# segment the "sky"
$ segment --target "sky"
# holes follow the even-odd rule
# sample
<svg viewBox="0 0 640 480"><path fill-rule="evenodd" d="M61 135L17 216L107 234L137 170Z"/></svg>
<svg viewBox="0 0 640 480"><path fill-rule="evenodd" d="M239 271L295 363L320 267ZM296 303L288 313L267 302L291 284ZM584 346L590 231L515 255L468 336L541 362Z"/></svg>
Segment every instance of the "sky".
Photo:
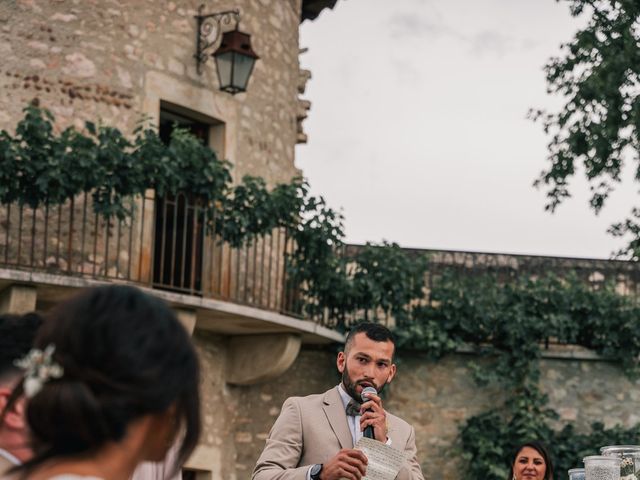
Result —
<svg viewBox="0 0 640 480"><path fill-rule="evenodd" d="M569 41L585 19L571 18L566 1L543 0L339 0L333 10L325 10L315 21L302 23L300 37L302 67L312 71L304 97L313 103L303 127L310 140L296 148L296 163L311 184L312 193L322 195L330 206L345 214L346 240L351 243L394 241L404 247L576 257L607 258L625 243L605 233L609 225L624 218L636 201L638 190L628 167L621 184L598 216L588 206L588 184L580 175L571 182L572 197L552 214L544 210L546 191L533 188L533 181L547 165L547 139L540 126L527 118L529 108L559 109L563 99L547 94L543 67L549 58L561 54L560 45Z"/></svg>

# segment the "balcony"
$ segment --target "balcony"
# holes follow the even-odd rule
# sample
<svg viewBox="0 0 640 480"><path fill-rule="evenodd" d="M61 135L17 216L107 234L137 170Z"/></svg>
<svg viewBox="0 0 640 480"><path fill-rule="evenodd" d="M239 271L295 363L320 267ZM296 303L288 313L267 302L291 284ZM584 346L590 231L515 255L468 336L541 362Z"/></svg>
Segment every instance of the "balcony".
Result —
<svg viewBox="0 0 640 480"><path fill-rule="evenodd" d="M38 308L45 309L75 288L102 282L124 282L150 289L174 305L198 310L198 327L226 335L282 333L301 333L305 343L323 343L342 340L342 336L335 331L365 317L393 325L394 321L387 312L354 310L329 313L326 309L302 316L305 305L315 300L304 298L288 280L284 257L295 247L284 230L278 229L239 248L232 248L221 233L225 225L216 225L220 232L205 224L204 210L195 199L183 194L169 198L156 198L153 191L148 191L145 196L132 201L133 215L125 220L112 219L108 222L93 212L91 194L83 194L60 206L34 209L16 204L0 205L0 289L15 283L38 285ZM518 276L537 277L551 271L561 276L571 271L594 288L606 281L614 281L618 293L640 299L640 268L634 263L619 261L468 252L403 249L408 256L425 255L430 259L424 288L425 299L428 303L433 284L445 270L456 270L469 277L491 272L501 281L507 282ZM363 246L348 245L342 251L347 258L355 258Z"/></svg>
<svg viewBox="0 0 640 480"><path fill-rule="evenodd" d="M108 221L93 212L91 194L81 194L63 205L33 209L15 204L0 206L0 289L15 283L36 284L38 291L38 309L45 309L75 288L105 282L123 282L150 289L174 305L198 310L198 327L222 334L300 333L304 343L324 343L341 340L342 336L335 331L301 319L292 299L297 296L287 286L285 253L293 247L284 230L278 229L239 248L232 248L221 235L206 225L204 211L192 197L183 194L169 198L156 198L153 191L148 191L145 196L132 201L133 215L125 220L112 219Z"/></svg>

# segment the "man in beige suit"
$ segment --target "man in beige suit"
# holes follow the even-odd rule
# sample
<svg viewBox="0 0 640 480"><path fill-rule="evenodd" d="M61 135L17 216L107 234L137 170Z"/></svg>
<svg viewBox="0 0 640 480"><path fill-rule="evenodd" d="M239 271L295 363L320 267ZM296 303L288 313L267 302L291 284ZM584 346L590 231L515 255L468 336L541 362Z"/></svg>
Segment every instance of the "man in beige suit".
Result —
<svg viewBox="0 0 640 480"><path fill-rule="evenodd" d="M6 314L0 316L0 412L2 412L13 389L23 372L14 365L14 360L21 358L27 354L31 348L37 330L42 322L37 314L28 314L23 316ZM24 413L24 400L18 400L11 409L3 414L0 423L0 477L11 468L30 458L31 452L28 442L28 435Z"/></svg>
<svg viewBox="0 0 640 480"><path fill-rule="evenodd" d="M337 355L337 367L342 376L340 384L327 392L305 397L292 397L286 400L266 442L266 446L258 460L252 476L252 480L360 480L366 473L367 458L361 451L353 448L367 426L371 426L376 440L408 453L408 460L397 475L396 480L424 480L421 469L417 460L414 429L408 423L384 410L381 398L377 395L368 395L368 400L360 405L362 389L373 386L380 393L396 374L396 366L393 362L395 346L391 332L386 327L371 323L361 323L348 334L344 350Z"/></svg>

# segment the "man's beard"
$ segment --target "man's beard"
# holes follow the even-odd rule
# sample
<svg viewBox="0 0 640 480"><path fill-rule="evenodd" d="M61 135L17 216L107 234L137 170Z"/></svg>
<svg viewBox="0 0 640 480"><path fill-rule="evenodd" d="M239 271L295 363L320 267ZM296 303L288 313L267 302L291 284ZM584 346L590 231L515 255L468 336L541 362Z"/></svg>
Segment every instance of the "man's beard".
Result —
<svg viewBox="0 0 640 480"><path fill-rule="evenodd" d="M362 398L357 392L356 388L359 384L363 383L367 383L373 385L379 395L384 389L386 382L379 386L375 384L373 380L368 380L361 382L357 382L352 380L350 376L345 361L345 366L342 375L342 383L343 387L352 399L358 403L362 403Z"/></svg>

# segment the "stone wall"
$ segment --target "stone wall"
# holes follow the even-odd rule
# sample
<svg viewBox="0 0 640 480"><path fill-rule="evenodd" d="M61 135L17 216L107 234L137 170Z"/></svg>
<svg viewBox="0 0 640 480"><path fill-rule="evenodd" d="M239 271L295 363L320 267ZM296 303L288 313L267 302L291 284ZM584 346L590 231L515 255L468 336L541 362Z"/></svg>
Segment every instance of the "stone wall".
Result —
<svg viewBox="0 0 640 480"><path fill-rule="evenodd" d="M270 185L287 182L300 173L294 166L294 148L299 136L300 102L298 96L309 73L300 71L298 59L298 32L302 0L221 0L206 3L205 14L238 8L241 13L240 29L251 34L253 48L259 55L247 92L232 96L219 90L214 61L207 62L198 75L195 62L196 12L202 0L1 0L0 9L0 129L13 130L26 104L35 98L56 115L58 131L71 124L82 130L85 120L97 121L129 133L144 115L157 124L162 105L192 112L198 120L214 122L210 136L219 156L232 161L235 180L247 174L263 177ZM67 205L37 210L0 207L0 262L8 266L113 279L122 279L151 284L154 201L151 191L144 205L137 200L137 216L107 229L103 220L95 218L90 205L78 198L73 209ZM208 236L203 247L203 294L278 310L283 302L282 244L269 236L242 250L221 249ZM192 284L178 286L188 290Z"/></svg>
<svg viewBox="0 0 640 480"><path fill-rule="evenodd" d="M205 3L207 13L239 8L241 12L240 29L251 34L253 48L259 55L247 92L233 96L219 91L214 61L206 62L201 75L197 73L194 59L196 32L195 13L202 0L2 0L0 8L0 129L13 129L25 105L35 97L56 115L60 127L73 124L82 129L84 120L98 120L129 133L143 114L157 121L161 102L168 102L224 123L224 133L219 147L221 156L234 162L236 179L245 174L261 175L270 183L287 181L300 172L294 167L294 147L298 137L299 93L301 72L298 61L298 34L301 0L222 0Z"/></svg>
<svg viewBox="0 0 640 480"><path fill-rule="evenodd" d="M255 463L262 450L269 431L273 423L279 414L282 403L290 396L302 396L325 391L339 381L337 370L331 367L335 365L335 355L330 351L318 349L312 349L308 347L302 349L295 363L285 374L271 382L249 387L231 387L245 413L238 416L235 427L234 443L238 452L236 462L237 475L239 479L249 479Z"/></svg>
<svg viewBox="0 0 640 480"><path fill-rule="evenodd" d="M495 389L478 388L472 379L470 366L477 361L477 356L462 354L451 355L438 362L429 361L423 354L405 354L401 357L398 376L386 393L385 405L387 409L408 421L415 427L420 461L427 477L433 480L460 480L457 471L461 456L457 439L459 426L468 418L486 410L500 401L500 391ZM549 358L542 361L542 388L550 397L552 407L560 413L563 422L573 422L580 431L586 430L593 421L603 421L607 427L620 423L629 428L640 420L637 409L640 398L640 381L629 380L616 365L604 361L553 359ZM292 368L282 377L264 385L231 389L246 413L238 416L235 426L236 466L237 478L248 478L255 462L263 447L265 438L285 399L289 396L322 392L339 382L335 367L335 351L304 348Z"/></svg>
<svg viewBox="0 0 640 480"><path fill-rule="evenodd" d="M202 432L200 442L208 451L207 462L212 469L214 480L230 479L235 479L235 447L229 439L233 438L236 427L237 396L230 391L225 382L226 350L225 339L221 337L197 330L194 338L202 364L201 381L202 409Z"/></svg>

